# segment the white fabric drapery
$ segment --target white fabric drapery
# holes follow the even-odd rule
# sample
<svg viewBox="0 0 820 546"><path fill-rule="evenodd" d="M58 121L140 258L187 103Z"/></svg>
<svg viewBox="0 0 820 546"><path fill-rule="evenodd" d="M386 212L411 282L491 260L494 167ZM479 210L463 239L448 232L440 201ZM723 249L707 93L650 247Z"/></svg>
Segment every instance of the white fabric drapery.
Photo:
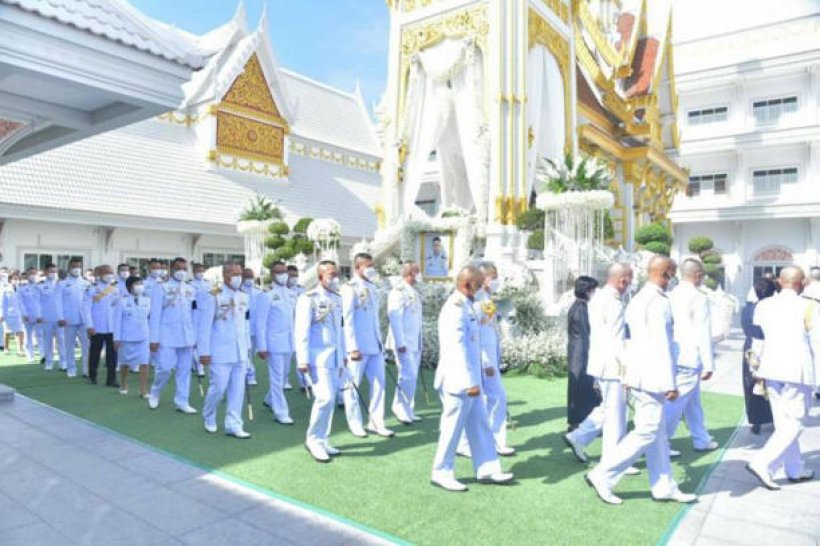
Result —
<svg viewBox="0 0 820 546"><path fill-rule="evenodd" d="M483 73L481 52L471 39L459 40L446 40L417 54L412 60L408 82L404 137L409 152L405 168L405 183L400 206L406 215L413 211L424 173L429 165L429 154L435 149L441 165L441 195L443 208L457 207L467 210L476 210L480 217L486 218L486 190L489 168L489 149L483 111Z"/></svg>
<svg viewBox="0 0 820 546"><path fill-rule="evenodd" d="M566 136L565 101L563 79L556 59L545 46L538 44L529 51L527 63L528 71L527 87L528 105L527 115L528 127L532 128L534 138L528 153L528 170L526 183L527 197L531 194L535 179L535 169L538 157L546 157L559 162L563 160ZM538 192L542 188L535 188Z"/></svg>

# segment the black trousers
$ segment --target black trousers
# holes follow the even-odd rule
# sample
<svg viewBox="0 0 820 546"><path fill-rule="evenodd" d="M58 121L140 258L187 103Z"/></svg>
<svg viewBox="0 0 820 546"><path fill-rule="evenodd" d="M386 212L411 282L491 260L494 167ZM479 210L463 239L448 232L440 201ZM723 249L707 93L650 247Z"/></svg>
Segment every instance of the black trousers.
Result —
<svg viewBox="0 0 820 546"><path fill-rule="evenodd" d="M91 336L89 352L89 378L96 383L97 379L97 373L103 346L105 347L106 357L105 361L106 369L106 385L116 384L117 352L114 347L113 333L98 333Z"/></svg>

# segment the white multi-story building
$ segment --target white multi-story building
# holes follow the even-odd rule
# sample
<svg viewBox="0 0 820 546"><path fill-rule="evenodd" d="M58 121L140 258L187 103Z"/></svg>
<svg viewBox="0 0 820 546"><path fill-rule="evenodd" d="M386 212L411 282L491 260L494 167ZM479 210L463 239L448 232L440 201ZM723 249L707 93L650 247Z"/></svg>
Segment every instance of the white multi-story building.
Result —
<svg viewBox="0 0 820 546"><path fill-rule="evenodd" d="M679 98L678 113L681 136L681 163L691 171L687 192L677 196L670 217L674 227L674 254L686 256L689 239L702 235L711 237L724 257L724 289L743 302L753 281L767 271L777 272L790 262L806 267L820 264L820 57L820 11L816 13L714 36L704 37L676 44L675 71Z"/></svg>

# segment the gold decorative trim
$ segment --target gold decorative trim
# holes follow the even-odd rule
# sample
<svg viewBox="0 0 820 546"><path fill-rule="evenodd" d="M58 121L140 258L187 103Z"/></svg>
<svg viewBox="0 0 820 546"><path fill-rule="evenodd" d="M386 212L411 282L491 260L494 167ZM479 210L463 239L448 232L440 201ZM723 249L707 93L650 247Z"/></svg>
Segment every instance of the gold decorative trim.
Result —
<svg viewBox="0 0 820 546"><path fill-rule="evenodd" d="M276 165L263 161L258 164L251 158L238 157L234 155L226 154L218 150L210 150L207 156L208 161L219 167L255 174L259 174L275 178L287 178L289 174L289 167L281 165Z"/></svg>
<svg viewBox="0 0 820 546"><path fill-rule="evenodd" d="M616 50L603 33L596 19L589 9L588 2L581 0L573 0L573 11L577 14L580 21L584 28L592 39L598 51L606 62L615 70L626 64L626 61L621 53Z"/></svg>
<svg viewBox="0 0 820 546"><path fill-rule="evenodd" d="M157 116L157 120L164 121L174 124L183 125L187 127L196 124L208 114L202 115L178 114L173 110Z"/></svg>
<svg viewBox="0 0 820 546"><path fill-rule="evenodd" d="M267 124L220 110L217 113L216 140L218 152L280 165L284 164L284 145L285 133L283 127Z"/></svg>
<svg viewBox="0 0 820 546"><path fill-rule="evenodd" d="M564 94L565 124L565 153L572 153L573 131L574 122L572 112L570 57L569 41L550 25L537 11L530 9L528 20L528 50L539 44L545 46L555 58L558 64L562 79Z"/></svg>
<svg viewBox="0 0 820 546"><path fill-rule="evenodd" d="M297 155L340 165L359 170L370 172L379 172L381 168L381 162L377 160L368 159L353 154L340 152L340 151L315 145L311 145L296 141L291 141L289 148L290 153Z"/></svg>
<svg viewBox="0 0 820 546"><path fill-rule="evenodd" d="M566 24L569 24L570 18L569 10L570 11L569 5L562 0L542 0L542 3L562 21Z"/></svg>

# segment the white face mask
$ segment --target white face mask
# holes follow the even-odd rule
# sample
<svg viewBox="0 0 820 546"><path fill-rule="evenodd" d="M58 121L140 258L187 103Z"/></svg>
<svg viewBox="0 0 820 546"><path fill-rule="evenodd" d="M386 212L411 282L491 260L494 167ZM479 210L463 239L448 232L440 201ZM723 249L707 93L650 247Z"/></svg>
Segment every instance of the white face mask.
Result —
<svg viewBox="0 0 820 546"><path fill-rule="evenodd" d="M253 288L254 282L253 280L249 279L243 279L242 283L242 287L247 290L249 290Z"/></svg>
<svg viewBox="0 0 820 546"><path fill-rule="evenodd" d="M200 272L196 272L195 274L194 272L194 278L197 280L201 280L204 278L204 274Z"/></svg>
<svg viewBox="0 0 820 546"><path fill-rule="evenodd" d="M130 272L127 270L120 270L118 274L121 279L126 279L130 276Z"/></svg>
<svg viewBox="0 0 820 546"><path fill-rule="evenodd" d="M173 278L178 281L181 282L185 281L187 277L187 272L184 270L178 270L173 272Z"/></svg>
<svg viewBox="0 0 820 546"><path fill-rule="evenodd" d="M277 284L284 285L289 284L289 277L287 273L282 273L280 274L276 274L275 276L275 280Z"/></svg>
<svg viewBox="0 0 820 546"><path fill-rule="evenodd" d="M423 277L421 272L415 274L415 281L416 283L420 283L423 282Z"/></svg>
<svg viewBox="0 0 820 546"><path fill-rule="evenodd" d="M139 296L143 294L144 292L145 287L141 284L136 284L132 286L132 292L135 296Z"/></svg>
<svg viewBox="0 0 820 546"><path fill-rule="evenodd" d="M156 270L151 270L151 277L157 279L163 276L163 273L161 269L154 269Z"/></svg>
<svg viewBox="0 0 820 546"><path fill-rule="evenodd" d="M32 275L27 277L29 284L34 284L37 282L37 278L36 275Z"/></svg>
<svg viewBox="0 0 820 546"><path fill-rule="evenodd" d="M230 279L230 285L233 289L238 290L242 285L243 280L241 276L232 276Z"/></svg>
<svg viewBox="0 0 820 546"><path fill-rule="evenodd" d="M72 268L70 271L71 276L76 278L81 276L82 272L81 268Z"/></svg>
<svg viewBox="0 0 820 546"><path fill-rule="evenodd" d="M492 279L488 284L489 291L492 293L496 293L500 289L501 285L500 281L497 279Z"/></svg>
<svg viewBox="0 0 820 546"><path fill-rule="evenodd" d="M290 277L289 275L287 282L288 287L294 287L298 285L298 278L296 277Z"/></svg>
<svg viewBox="0 0 820 546"><path fill-rule="evenodd" d="M92 283L95 283L96 281L96 277L92 275L91 275L87 277L87 280Z"/></svg>
<svg viewBox="0 0 820 546"><path fill-rule="evenodd" d="M51 280L57 279L58 275L56 272L51 272L53 273L48 273L47 276L48 279Z"/></svg>
<svg viewBox="0 0 820 546"><path fill-rule="evenodd" d="M372 267L369 267L365 269L363 273L365 278L366 279L372 282L378 277L378 273L376 269Z"/></svg>
<svg viewBox="0 0 820 546"><path fill-rule="evenodd" d="M104 274L102 278L103 282L108 283L110 283L114 281L115 277L115 275L113 274Z"/></svg>
<svg viewBox="0 0 820 546"><path fill-rule="evenodd" d="M336 292L339 290L339 285L340 283L338 277L334 277L328 282L327 289L331 291Z"/></svg>
<svg viewBox="0 0 820 546"><path fill-rule="evenodd" d="M164 278L165 276L166 278L168 274L168 270L164 269L160 269L160 276Z"/></svg>

